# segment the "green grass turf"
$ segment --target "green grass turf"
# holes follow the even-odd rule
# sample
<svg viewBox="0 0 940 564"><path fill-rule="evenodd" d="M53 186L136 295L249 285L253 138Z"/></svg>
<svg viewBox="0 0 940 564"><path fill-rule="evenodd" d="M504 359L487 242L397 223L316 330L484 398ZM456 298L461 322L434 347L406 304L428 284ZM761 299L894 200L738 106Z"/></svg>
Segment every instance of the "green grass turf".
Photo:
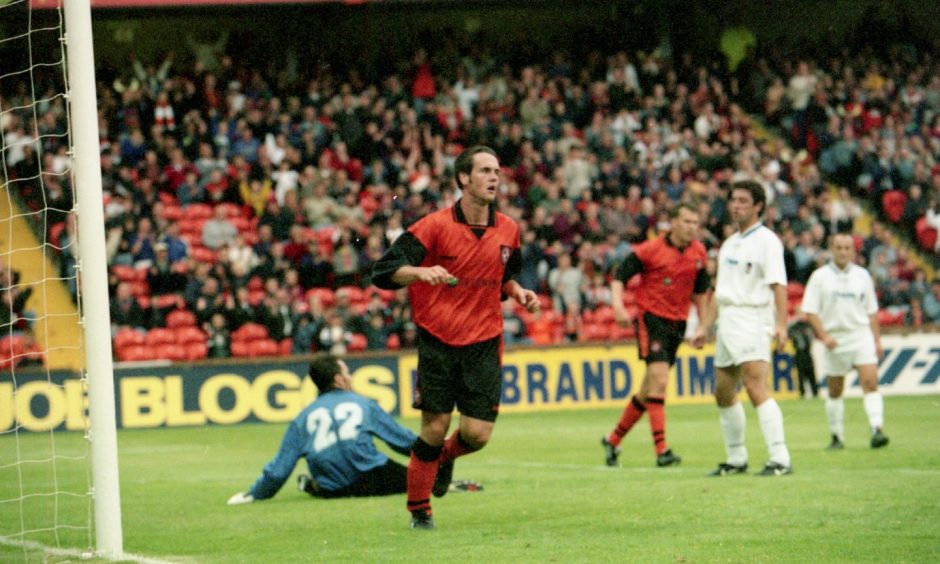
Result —
<svg viewBox="0 0 940 564"><path fill-rule="evenodd" d="M678 468L656 469L646 419L623 441L622 468L604 467L599 438L617 422L619 410L567 411L502 416L486 450L458 461L454 477L476 479L486 486L481 493L454 493L434 502L436 532L410 531L404 495L356 500L315 500L295 491L293 478L273 500L235 507L225 505L228 496L249 486L278 447L284 425L259 425L120 431L119 438L124 541L126 552L176 562L338 562L342 561L559 562L935 562L940 561L940 396L886 397L887 431L893 442L884 450L869 449L867 422L860 399L846 400L846 449L838 453L823 450L829 439L822 400L781 402L795 473L787 477L759 478L752 475L712 478L704 477L724 456L715 406L667 406L669 443L685 460ZM49 502L31 500L20 511L17 503L0 503L0 535L17 534L21 515L30 529L51 516ZM753 409L748 405L748 443L753 471L763 464L766 452ZM49 434L19 435L20 457L37 459L50 453ZM0 545L0 561L64 561L68 558ZM52 478L48 463L21 468L27 494ZM60 499L60 519L81 522L88 508L84 498ZM20 495L16 469L0 469L0 501ZM59 489L82 490L83 469L58 467ZM79 434L64 433L55 437L57 453L83 450ZM11 436L0 438L0 466L7 465L17 446ZM87 532L78 531L59 543L87 546ZM28 539L50 545L55 542L49 533L30 535Z"/></svg>

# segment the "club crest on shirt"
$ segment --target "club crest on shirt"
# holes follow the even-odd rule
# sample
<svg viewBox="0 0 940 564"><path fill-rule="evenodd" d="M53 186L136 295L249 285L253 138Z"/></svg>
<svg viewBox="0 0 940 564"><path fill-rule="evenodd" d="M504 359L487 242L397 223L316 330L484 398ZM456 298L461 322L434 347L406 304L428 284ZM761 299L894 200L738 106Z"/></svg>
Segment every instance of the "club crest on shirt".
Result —
<svg viewBox="0 0 940 564"><path fill-rule="evenodd" d="M658 341L652 341L650 345L650 350L655 353L660 351L662 347L660 342Z"/></svg>
<svg viewBox="0 0 940 564"><path fill-rule="evenodd" d="M500 247L500 257L503 264L506 265L511 255L512 251L511 247L502 245Z"/></svg>
<svg viewBox="0 0 940 564"><path fill-rule="evenodd" d="M703 263L702 260L699 259L695 261L695 266L697 270L702 268L703 267Z"/></svg>
<svg viewBox="0 0 940 564"><path fill-rule="evenodd" d="M671 285L672 283L672 281L670 277L665 277L663 280L663 284L667 286Z"/></svg>

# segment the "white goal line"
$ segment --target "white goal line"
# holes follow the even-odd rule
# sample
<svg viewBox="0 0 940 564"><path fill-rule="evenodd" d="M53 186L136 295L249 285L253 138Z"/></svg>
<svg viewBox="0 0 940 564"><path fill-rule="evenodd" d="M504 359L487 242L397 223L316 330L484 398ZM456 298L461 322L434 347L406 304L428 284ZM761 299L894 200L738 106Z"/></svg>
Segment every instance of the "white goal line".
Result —
<svg viewBox="0 0 940 564"><path fill-rule="evenodd" d="M135 562L141 564L177 564L172 561L125 553L113 558L108 558L107 556L96 554L89 550L50 547L37 542L25 540L20 540L4 536L0 536L0 545L12 547L24 548L29 550L42 551L47 554L58 556L73 557L84 560L94 558L103 558L116 561L123 561Z"/></svg>

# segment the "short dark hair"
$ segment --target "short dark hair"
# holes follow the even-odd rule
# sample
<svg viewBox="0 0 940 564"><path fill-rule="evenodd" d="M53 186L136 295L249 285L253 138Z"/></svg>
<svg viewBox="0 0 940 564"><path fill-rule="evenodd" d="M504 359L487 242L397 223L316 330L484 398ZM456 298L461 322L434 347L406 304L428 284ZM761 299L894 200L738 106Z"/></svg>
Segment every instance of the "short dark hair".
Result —
<svg viewBox="0 0 940 564"><path fill-rule="evenodd" d="M669 215L670 219L674 219L678 217L680 213L680 210L684 209L698 216L698 210L695 205L690 202L680 202L672 207L669 211Z"/></svg>
<svg viewBox="0 0 940 564"><path fill-rule="evenodd" d="M496 152L488 146L477 145L469 148L461 152L456 159L454 167L455 174L455 178L458 188L463 189L463 185L460 180L460 174L464 173L469 175L472 171L473 165L473 159L476 154L484 153L497 157Z"/></svg>
<svg viewBox="0 0 940 564"><path fill-rule="evenodd" d="M336 374L340 374L342 370L339 364L339 360L336 356L329 354L323 354L312 360L309 366L309 376L318 389L321 394L329 391L335 388L334 382Z"/></svg>
<svg viewBox="0 0 940 564"><path fill-rule="evenodd" d="M742 180L733 183L731 186L731 191L742 190L749 192L755 205L761 204L761 209L758 215L763 215L766 210L766 194L763 187L755 181L751 180Z"/></svg>

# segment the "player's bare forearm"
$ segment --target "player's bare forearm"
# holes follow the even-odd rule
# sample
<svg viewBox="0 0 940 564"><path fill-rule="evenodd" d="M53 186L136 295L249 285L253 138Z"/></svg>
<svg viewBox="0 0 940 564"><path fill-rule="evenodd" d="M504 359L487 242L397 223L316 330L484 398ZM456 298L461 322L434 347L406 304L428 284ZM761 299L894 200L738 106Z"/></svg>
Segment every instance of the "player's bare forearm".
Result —
<svg viewBox="0 0 940 564"><path fill-rule="evenodd" d="M407 286L415 282L421 281L433 285L447 283L452 277L448 271L442 266L436 265L429 267L407 266L402 266L392 275L391 280L396 284L400 286Z"/></svg>
<svg viewBox="0 0 940 564"><path fill-rule="evenodd" d="M538 297L533 291L525 289L514 280L509 280L502 285L502 292L515 300L524 307L532 314L540 308L539 304Z"/></svg>
<svg viewBox="0 0 940 564"><path fill-rule="evenodd" d="M713 293L703 294L703 307L700 307L700 330L706 334L711 331L717 318L718 312L718 305Z"/></svg>
<svg viewBox="0 0 940 564"><path fill-rule="evenodd" d="M689 340L693 347L698 348L703 347L709 335L717 317L718 309L717 302L712 293L695 294L695 301L699 316L699 325L692 336Z"/></svg>
<svg viewBox="0 0 940 564"><path fill-rule="evenodd" d="M615 320L618 325L625 327L629 325L630 320L623 303L623 297L624 283L618 279L614 279L611 283L611 303Z"/></svg>
<svg viewBox="0 0 940 564"><path fill-rule="evenodd" d="M775 335L778 344L778 348L782 348L785 345L788 338L787 329L787 290L785 285L781 284L773 284L772 287L774 296L776 324L775 331Z"/></svg>
<svg viewBox="0 0 940 564"><path fill-rule="evenodd" d="M693 303L696 309L697 314L700 321L704 318L710 295L709 293L702 293L700 294L693 294Z"/></svg>
<svg viewBox="0 0 940 564"><path fill-rule="evenodd" d="M876 351L879 361L883 355L883 350L880 337L880 323L877 317L877 313L870 316L870 325L874 339L876 347Z"/></svg>
<svg viewBox="0 0 940 564"><path fill-rule="evenodd" d="M807 321L814 330L815 334L820 341L824 341L828 335L824 329L820 318L817 314L811 313L807 313L806 316Z"/></svg>

